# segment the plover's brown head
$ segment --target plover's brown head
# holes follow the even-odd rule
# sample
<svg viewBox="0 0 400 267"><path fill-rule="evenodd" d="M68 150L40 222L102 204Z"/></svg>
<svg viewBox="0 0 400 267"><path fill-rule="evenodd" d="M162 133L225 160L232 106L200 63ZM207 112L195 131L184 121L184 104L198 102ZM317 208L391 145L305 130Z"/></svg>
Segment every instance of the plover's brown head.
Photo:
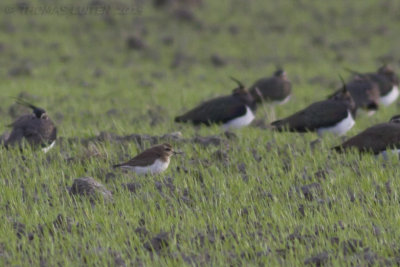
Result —
<svg viewBox="0 0 400 267"><path fill-rule="evenodd" d="M172 146L173 145L167 144L169 143L166 143L153 147L153 149L157 149L159 154L164 157L170 158L171 156L176 154L180 154L183 152L177 151L176 152Z"/></svg>

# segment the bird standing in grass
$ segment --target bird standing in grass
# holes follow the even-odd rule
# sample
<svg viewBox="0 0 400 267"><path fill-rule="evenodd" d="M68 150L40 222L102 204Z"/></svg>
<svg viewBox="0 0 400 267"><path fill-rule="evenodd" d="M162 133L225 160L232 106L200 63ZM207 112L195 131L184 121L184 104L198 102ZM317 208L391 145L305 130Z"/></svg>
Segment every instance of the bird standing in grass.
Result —
<svg viewBox="0 0 400 267"><path fill-rule="evenodd" d="M256 103L260 103L263 101L270 102L274 102L278 104L283 104L289 101L291 95L292 89L291 83L289 80L285 71L281 69L277 69L272 77L266 78L262 78L258 80L251 86L250 85L249 91L252 95L256 102Z"/></svg>
<svg viewBox="0 0 400 267"><path fill-rule="evenodd" d="M19 98L17 101L18 104L23 105L32 109L33 113L21 116L16 121L9 125L12 129L12 131L8 138L5 141L5 147L11 147L17 145L21 146L24 140L29 144L35 147L41 147L45 153L49 151L55 144L57 136L57 129L52 120L48 116L45 110L41 108L35 106Z"/></svg>
<svg viewBox="0 0 400 267"><path fill-rule="evenodd" d="M170 144L166 143L154 146L144 151L128 161L120 164L113 165L114 168L121 168L130 170L140 175L145 174L156 174L160 173L164 171L168 168L170 161L170 157L175 154L179 154L182 152L176 152Z"/></svg>
<svg viewBox="0 0 400 267"><path fill-rule="evenodd" d="M367 73L363 74L353 70L346 69L357 76L362 77L367 77L378 85L380 93L380 103L384 106L388 106L395 102L400 94L399 89L399 78L391 67L385 64L381 67L374 73Z"/></svg>
<svg viewBox="0 0 400 267"><path fill-rule="evenodd" d="M376 155L381 153L386 154L388 150L393 152L399 153L400 149L400 115L396 115L391 118L389 122L378 124L366 129L364 131L349 139L342 144L333 148L337 151L340 152L346 151L351 149L355 149L361 152L371 152Z"/></svg>
<svg viewBox="0 0 400 267"><path fill-rule="evenodd" d="M380 93L378 85L374 82L367 76L363 75L354 77L350 82L346 83L346 87L355 102L357 111L360 109L366 110L368 115L372 115L378 110L380 101ZM341 94L341 90L339 90L332 95Z"/></svg>
<svg viewBox="0 0 400 267"><path fill-rule="evenodd" d="M282 69L277 69L272 77L258 79L251 87L250 85L249 91L255 100L256 103L264 105L264 103L269 107L267 112L269 121L275 120L276 119L274 106L277 104L280 105L287 103L290 99L292 91L292 86L287 76L287 73Z"/></svg>
<svg viewBox="0 0 400 267"><path fill-rule="evenodd" d="M344 134L353 127L355 123L354 119L356 108L355 102L348 91L344 83L341 91L335 94L328 99L314 103L304 109L299 111L292 115L283 119L271 123L274 130L296 132L317 132L320 136L327 132L330 132L339 136Z"/></svg>
<svg viewBox="0 0 400 267"><path fill-rule="evenodd" d="M219 97L205 102L184 114L175 118L175 122L190 122L196 125L203 124L208 126L214 124L212 123L222 124L224 129L239 128L249 125L254 119L255 102L252 96L241 82L232 78L238 84L238 88L234 89L231 95Z"/></svg>

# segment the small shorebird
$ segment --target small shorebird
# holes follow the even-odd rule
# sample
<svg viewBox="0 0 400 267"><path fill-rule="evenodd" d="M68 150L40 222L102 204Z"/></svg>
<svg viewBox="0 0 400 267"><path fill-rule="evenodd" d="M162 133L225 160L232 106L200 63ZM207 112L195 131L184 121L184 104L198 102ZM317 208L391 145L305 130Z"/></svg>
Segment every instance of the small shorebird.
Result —
<svg viewBox="0 0 400 267"><path fill-rule="evenodd" d="M49 151L55 144L55 142L57 135L57 129L53 122L48 116L45 110L37 107L21 99L17 99L17 103L28 107L32 109L33 113L21 116L16 121L9 125L12 129L11 133L7 139L4 144L6 148L13 146L22 144L23 140L25 140L31 145L35 147L40 146L45 153Z"/></svg>
<svg viewBox="0 0 400 267"><path fill-rule="evenodd" d="M389 122L378 124L366 129L362 132L344 142L340 145L333 148L339 152L343 152L349 150L353 148L361 152L371 152L376 155L381 153L384 155L389 151L400 152L400 115L396 115L391 118Z"/></svg>
<svg viewBox="0 0 400 267"><path fill-rule="evenodd" d="M145 174L156 174L160 173L164 171L168 168L170 161L170 157L175 154L179 154L182 152L176 152L170 144L165 143L158 145L154 146L144 151L136 156L130 160L124 163L113 165L114 168L122 168L130 170L140 175Z"/></svg>
<svg viewBox="0 0 400 267"><path fill-rule="evenodd" d="M344 134L353 127L355 123L354 119L356 106L349 92L348 92L345 83L340 93L335 94L329 99L314 103L307 107L286 118L271 123L274 130L296 132L306 132L310 131L317 132L320 136L327 132L330 132L339 136Z"/></svg>
<svg viewBox="0 0 400 267"><path fill-rule="evenodd" d="M254 118L255 103L252 96L241 82L232 78L238 84L238 88L234 89L231 95L219 97L205 102L181 116L175 117L175 122L191 122L195 125L203 124L209 126L214 123L221 124L224 129L239 128L246 126L252 122Z"/></svg>

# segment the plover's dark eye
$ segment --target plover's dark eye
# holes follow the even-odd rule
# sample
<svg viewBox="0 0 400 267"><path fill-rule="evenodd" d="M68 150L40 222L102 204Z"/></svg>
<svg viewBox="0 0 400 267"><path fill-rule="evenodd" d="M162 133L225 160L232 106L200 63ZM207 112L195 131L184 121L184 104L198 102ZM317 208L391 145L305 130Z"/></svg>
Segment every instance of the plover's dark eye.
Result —
<svg viewBox="0 0 400 267"><path fill-rule="evenodd" d="M171 151L171 148L167 147L166 146L165 151Z"/></svg>

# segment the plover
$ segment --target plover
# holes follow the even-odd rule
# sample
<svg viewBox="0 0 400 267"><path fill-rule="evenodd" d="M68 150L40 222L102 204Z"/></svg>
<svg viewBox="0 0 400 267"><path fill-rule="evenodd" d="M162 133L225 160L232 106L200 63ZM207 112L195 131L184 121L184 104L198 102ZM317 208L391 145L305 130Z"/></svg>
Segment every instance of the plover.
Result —
<svg viewBox="0 0 400 267"><path fill-rule="evenodd" d="M170 144L165 143L158 145L154 146L142 152L130 160L126 162L119 164L113 165L114 168L120 168L127 169L133 171L137 174L141 175L146 174L156 174L160 173L164 171L168 168L170 161L170 157L175 154L179 154L181 152L176 152Z"/></svg>

